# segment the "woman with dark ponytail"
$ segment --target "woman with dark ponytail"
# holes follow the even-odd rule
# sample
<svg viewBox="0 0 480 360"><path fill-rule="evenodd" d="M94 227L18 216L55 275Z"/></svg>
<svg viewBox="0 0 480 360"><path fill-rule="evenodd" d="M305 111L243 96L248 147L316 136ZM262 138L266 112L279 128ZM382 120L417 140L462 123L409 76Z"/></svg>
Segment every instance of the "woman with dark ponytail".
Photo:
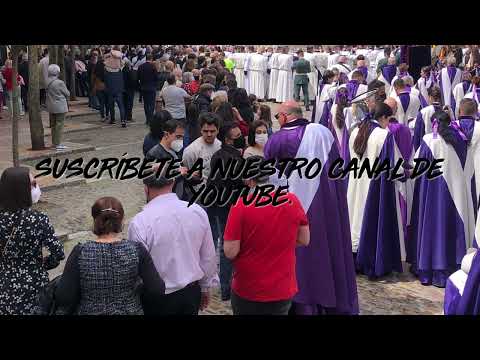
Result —
<svg viewBox="0 0 480 360"><path fill-rule="evenodd" d="M413 137L413 141L415 152L419 147L422 139L424 135L432 132L432 117L435 112L441 111L442 107L441 98L441 89L437 86L433 86L428 89L428 97L430 105L422 109L418 114L415 121L414 125Z"/></svg>
<svg viewBox="0 0 480 360"><path fill-rule="evenodd" d="M357 269L370 278L381 277L393 271L402 272L402 262L405 258L405 243L404 218L406 214L406 207L403 207L399 200L400 191L395 181L390 179L390 172L383 172L377 176L370 176L365 172L361 175L351 172L348 185L348 200L353 254L356 253ZM395 142L394 135L388 129L389 121L393 114L392 110L386 103L378 102L375 107L373 120L366 119L356 128L352 132L349 143L352 161L358 161L358 168L365 166L369 169L373 169L374 162L378 159L378 165L387 163L392 170L401 155Z"/></svg>
<svg viewBox="0 0 480 360"><path fill-rule="evenodd" d="M326 70L323 75L323 77L319 83L317 89L317 93L315 99L315 104L313 108L312 114L311 121L315 123L319 123L325 126L329 125L328 124L328 119L329 113L333 103L335 95L335 91L337 87L334 83L336 76L334 72L330 70Z"/></svg>
<svg viewBox="0 0 480 360"><path fill-rule="evenodd" d="M407 251L407 262L411 264L411 272L417 275L422 285L433 285L439 287L444 287L449 276L460 268L461 262L468 249L477 246L475 238L475 220L477 205L477 200L474 173L475 161L475 155L470 144L473 135L478 140L478 131L472 131L475 122L459 122L452 120L448 112L442 110L434 113L432 117L432 133L426 134L423 138L416 154L416 158L431 161L442 158L440 171L435 171L437 177L429 178L424 174L415 180L415 187L412 208L412 232Z"/></svg>
<svg viewBox="0 0 480 360"><path fill-rule="evenodd" d="M335 102L332 106L329 118L328 126L334 137L340 156L347 162L350 160L348 145L349 131L353 121L353 116L349 107L348 96L348 90L344 87L340 87L337 92Z"/></svg>
<svg viewBox="0 0 480 360"><path fill-rule="evenodd" d="M165 285L157 271L150 255L145 247L140 243L122 239L122 232L124 220L124 211L121 203L113 197L105 197L97 200L92 207L93 231L97 238L84 244L74 247L68 259L61 279L55 293L56 304L60 313L84 315L141 315L145 313L141 301L152 301L165 293ZM144 282L142 294L138 291L140 282Z"/></svg>

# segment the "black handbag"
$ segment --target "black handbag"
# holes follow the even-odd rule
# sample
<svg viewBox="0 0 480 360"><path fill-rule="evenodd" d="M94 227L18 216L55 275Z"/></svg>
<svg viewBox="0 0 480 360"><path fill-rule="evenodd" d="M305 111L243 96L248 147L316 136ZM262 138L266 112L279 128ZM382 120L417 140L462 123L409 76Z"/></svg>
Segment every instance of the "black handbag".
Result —
<svg viewBox="0 0 480 360"><path fill-rule="evenodd" d="M55 292L58 284L61 278L61 274L50 281L40 292L38 296L36 308L34 312L35 315L55 315L57 312L57 306L55 300Z"/></svg>

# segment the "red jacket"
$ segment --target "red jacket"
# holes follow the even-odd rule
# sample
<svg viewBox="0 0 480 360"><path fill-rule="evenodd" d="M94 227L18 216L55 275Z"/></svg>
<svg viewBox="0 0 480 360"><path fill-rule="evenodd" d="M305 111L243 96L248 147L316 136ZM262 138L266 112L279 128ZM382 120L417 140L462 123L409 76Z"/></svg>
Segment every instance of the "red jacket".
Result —
<svg viewBox="0 0 480 360"><path fill-rule="evenodd" d="M5 68L2 73L6 81L6 87L7 91L12 91L13 88L12 79L13 68ZM18 73L17 75L17 84L21 83L20 82L20 77Z"/></svg>

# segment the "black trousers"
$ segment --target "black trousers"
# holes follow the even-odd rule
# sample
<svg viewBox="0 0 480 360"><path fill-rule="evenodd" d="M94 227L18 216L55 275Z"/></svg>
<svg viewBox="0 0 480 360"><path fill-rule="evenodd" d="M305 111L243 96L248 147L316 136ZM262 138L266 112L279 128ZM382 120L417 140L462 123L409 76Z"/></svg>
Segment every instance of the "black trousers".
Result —
<svg viewBox="0 0 480 360"><path fill-rule="evenodd" d="M21 99L26 113L27 111L28 113L28 86L21 86Z"/></svg>
<svg viewBox="0 0 480 360"><path fill-rule="evenodd" d="M158 315L162 316L171 315L198 315L201 299L201 288L197 281L182 289L170 294L168 294L154 300L143 298L143 306L145 315Z"/></svg>
<svg viewBox="0 0 480 360"><path fill-rule="evenodd" d="M235 315L288 315L292 303L291 299L287 300L276 301L270 302L261 302L251 301L237 296L233 290L231 293L231 303L234 316Z"/></svg>

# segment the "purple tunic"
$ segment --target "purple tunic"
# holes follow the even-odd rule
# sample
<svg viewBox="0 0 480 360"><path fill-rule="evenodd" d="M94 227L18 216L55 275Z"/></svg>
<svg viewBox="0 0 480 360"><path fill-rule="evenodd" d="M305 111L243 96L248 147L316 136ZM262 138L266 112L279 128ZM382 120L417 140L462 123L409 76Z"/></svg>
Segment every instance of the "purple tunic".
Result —
<svg viewBox="0 0 480 360"><path fill-rule="evenodd" d="M357 80L351 80L346 84L348 101L351 101L357 94L358 89L360 84Z"/></svg>
<svg viewBox="0 0 480 360"><path fill-rule="evenodd" d="M389 173L383 173L377 178L371 180L365 205L360 235L357 259L357 267L361 272L370 277L378 277L383 276L393 271L402 272L401 254L400 245L400 237L398 231L398 220L397 215L395 183L388 179ZM394 145L395 143L394 134L390 133L387 136L379 156L379 162L388 161L393 167L395 162L394 155ZM370 132L379 125L374 122L370 122Z"/></svg>
<svg viewBox="0 0 480 360"><path fill-rule="evenodd" d="M391 85L391 83L393 79L395 76L397 69L395 65L385 65L382 69L382 74L386 81Z"/></svg>
<svg viewBox="0 0 480 360"><path fill-rule="evenodd" d="M478 253L474 256L471 267L465 286L462 296L458 304L456 311L456 315L480 315L480 256Z"/></svg>
<svg viewBox="0 0 480 360"><path fill-rule="evenodd" d="M325 313L358 314L359 311L355 272L352 253L345 183L341 181L336 181L328 179L328 170L331 163L339 157L336 146L332 146L326 163L320 176L320 184L307 213L310 226L310 243L308 247L298 247L296 253L296 263L297 281L299 290L294 298L293 312L297 314L313 314ZM265 159L295 158L299 147L308 121L303 119L298 119L288 124L270 137L264 149ZM291 131L285 128L294 126L298 126Z"/></svg>
<svg viewBox="0 0 480 360"><path fill-rule="evenodd" d="M407 261L412 265L412 269L418 276L421 283L425 285L434 285L440 287L445 287L447 279L451 274L459 269L463 257L466 253L466 243L464 225L456 207L443 175L429 181L424 175L416 179L412 209L412 237L407 245ZM467 144L453 128L449 127L450 138L454 139L453 147L462 165L465 166L467 151ZM428 145L422 140L419 150L418 157L432 161L434 158ZM474 177L472 177L472 196L474 207L476 207L475 184ZM472 125L465 123L461 123L463 133L471 135L472 131L467 128Z"/></svg>

